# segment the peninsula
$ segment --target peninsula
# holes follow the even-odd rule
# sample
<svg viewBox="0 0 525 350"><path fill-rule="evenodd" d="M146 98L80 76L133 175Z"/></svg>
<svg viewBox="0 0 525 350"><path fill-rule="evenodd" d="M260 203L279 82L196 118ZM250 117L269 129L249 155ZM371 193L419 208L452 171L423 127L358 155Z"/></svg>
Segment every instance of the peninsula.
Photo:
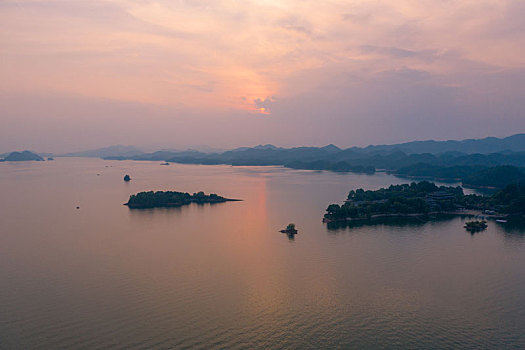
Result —
<svg viewBox="0 0 525 350"><path fill-rule="evenodd" d="M368 220L387 217L414 217L440 213L461 215L468 214L468 210L478 211L491 216L498 217L513 215L521 216L525 215L525 185L511 184L491 196L465 195L461 187L436 186L434 183L423 181L418 183L414 182L410 184L394 185L374 191L359 189L350 191L344 205L334 204L329 205L324 216L323 222L362 220Z"/></svg>
<svg viewBox="0 0 525 350"><path fill-rule="evenodd" d="M131 196L126 204L130 209L152 208L159 207L177 207L194 203L202 204L207 203L220 203L230 201L241 201L238 199L233 199L225 198L216 194L211 194L207 195L203 192L199 192L192 194L182 192L168 191L149 191L145 192L140 192Z"/></svg>

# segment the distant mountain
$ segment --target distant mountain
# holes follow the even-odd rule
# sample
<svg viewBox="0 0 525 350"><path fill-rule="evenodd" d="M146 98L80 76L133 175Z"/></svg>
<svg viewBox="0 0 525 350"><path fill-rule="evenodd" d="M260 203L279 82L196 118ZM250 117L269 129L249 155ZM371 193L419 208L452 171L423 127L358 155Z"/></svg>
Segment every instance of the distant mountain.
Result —
<svg viewBox="0 0 525 350"><path fill-rule="evenodd" d="M209 154L193 150L181 151L160 150L155 152L149 153L142 153L134 155L129 157L123 156L111 156L101 157L104 159L122 160L126 159L137 160L163 161L164 161L175 156L180 157L199 157L206 156Z"/></svg>
<svg viewBox="0 0 525 350"><path fill-rule="evenodd" d="M267 144L265 145L259 145L252 148L257 149L267 149L265 150L270 149L275 150L279 149L279 148L271 144Z"/></svg>
<svg viewBox="0 0 525 350"><path fill-rule="evenodd" d="M332 144L322 147L305 147L283 148L269 144L252 147L243 147L219 153L205 153L197 151L163 151L127 156L105 157L111 159L150 160L189 164L227 164L237 166L282 166L295 169L326 170L341 172L350 172L371 174L378 170L382 170L398 176L407 177L462 181L468 179L468 184L479 186L483 183L494 187L519 178L518 176L501 176L505 171L519 173L523 172L525 167L525 134L519 134L502 139L490 138L475 140L451 141L418 141L394 145L370 146L363 148L354 147L343 150ZM495 169L488 168L499 167Z"/></svg>
<svg viewBox="0 0 525 350"><path fill-rule="evenodd" d="M259 145L252 147L241 147L231 150L227 152L241 152L249 150L278 150L279 148L275 146L270 144L265 144L267 145Z"/></svg>
<svg viewBox="0 0 525 350"><path fill-rule="evenodd" d="M73 152L64 154L59 156L66 157L98 157L102 158L111 157L129 157L143 153L143 151L134 146L115 145L111 146L97 149L83 151L79 152Z"/></svg>
<svg viewBox="0 0 525 350"><path fill-rule="evenodd" d="M322 147L319 149L326 151L335 153L336 152L340 152L341 150L340 148L332 144L329 144L329 145Z"/></svg>
<svg viewBox="0 0 525 350"><path fill-rule="evenodd" d="M437 154L447 152L461 152L470 154L475 153L487 154L506 151L521 152L525 152L525 134L522 133L504 138L489 137L482 139L468 139L460 141L451 140L447 141L436 141L432 140L422 141L414 141L405 143L389 145L372 145L361 149L367 152L390 151L401 151L408 154L419 153L428 153Z"/></svg>
<svg viewBox="0 0 525 350"><path fill-rule="evenodd" d="M204 153L220 153L225 151L225 149L212 147L205 145L191 145L185 150L188 151L196 151Z"/></svg>
<svg viewBox="0 0 525 350"><path fill-rule="evenodd" d="M525 134L518 134L504 139L492 138L477 140L451 141L417 141L403 144L384 146L369 146L365 148L354 147L343 150L332 144L322 147L307 147L281 148L270 144L251 147L243 147L220 153L205 153L197 151L160 151L130 156L108 156L104 158L166 161L170 162L202 164L261 165L283 165L287 167L318 170L323 169L341 171L361 171L370 172L371 168L388 170L394 172L402 168L405 175L415 176L419 173L427 173L438 167L484 167L506 165L525 167L525 151L518 151L525 148Z"/></svg>
<svg viewBox="0 0 525 350"><path fill-rule="evenodd" d="M27 151L19 152L13 152L8 155L3 161L45 161L42 157L35 153L25 150Z"/></svg>

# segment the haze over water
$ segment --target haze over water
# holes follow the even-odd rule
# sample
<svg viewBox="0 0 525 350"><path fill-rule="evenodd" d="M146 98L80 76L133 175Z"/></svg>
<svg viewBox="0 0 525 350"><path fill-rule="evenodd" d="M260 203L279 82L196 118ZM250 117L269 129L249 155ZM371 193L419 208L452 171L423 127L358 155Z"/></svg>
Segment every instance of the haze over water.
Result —
<svg viewBox="0 0 525 350"><path fill-rule="evenodd" d="M403 224L330 229L320 221L328 204L343 201L349 190L361 187L372 189L406 181L385 174L363 175L291 170L277 167L244 167L180 165L160 166L158 162L107 161L96 159L59 158L53 162L0 163L0 190L2 194L0 230L0 348L11 349L109 348L122 349L180 348L357 348L525 348L525 289L525 230L491 223L486 231L472 236L464 230L462 219ZM205 191L244 201L166 209L130 210L124 205L130 194L146 190ZM277 231L292 221L298 226L299 234L292 240ZM124 174L131 174L131 183L122 182Z"/></svg>

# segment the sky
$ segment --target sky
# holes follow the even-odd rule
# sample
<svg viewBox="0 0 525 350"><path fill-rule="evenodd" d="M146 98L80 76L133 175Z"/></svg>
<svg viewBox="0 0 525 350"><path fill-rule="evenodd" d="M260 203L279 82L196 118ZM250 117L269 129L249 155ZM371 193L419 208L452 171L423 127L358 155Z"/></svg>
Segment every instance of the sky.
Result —
<svg viewBox="0 0 525 350"><path fill-rule="evenodd" d="M335 144L341 147L360 146L429 139L440 140L508 136L525 130L525 1L513 0L315 0L209 0L1 0L0 8L0 152L26 149L55 152L72 151L118 144L135 145L152 148L184 148L195 144L223 148L271 143L281 146L318 145Z"/></svg>

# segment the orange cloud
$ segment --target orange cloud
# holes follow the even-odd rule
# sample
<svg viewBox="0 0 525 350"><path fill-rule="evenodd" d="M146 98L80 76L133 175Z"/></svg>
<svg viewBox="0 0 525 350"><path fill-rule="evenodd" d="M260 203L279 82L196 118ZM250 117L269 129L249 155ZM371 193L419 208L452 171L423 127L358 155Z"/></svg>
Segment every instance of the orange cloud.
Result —
<svg viewBox="0 0 525 350"><path fill-rule="evenodd" d="M140 1L77 1L73 2L7 1L0 3L2 71L1 91L55 91L87 96L208 110L212 111L233 109L269 114L270 108L260 106L268 96L292 97L316 87L316 81L299 84L293 80L312 71L337 68L340 72L354 75L356 80L365 79L375 73L404 67L431 72L442 77L445 84L457 84L455 76L467 67L489 67L493 70L525 66L525 37L522 18L525 6L513 1L474 0L438 2L434 1L332 1L328 3L304 0L274 1Z"/></svg>

